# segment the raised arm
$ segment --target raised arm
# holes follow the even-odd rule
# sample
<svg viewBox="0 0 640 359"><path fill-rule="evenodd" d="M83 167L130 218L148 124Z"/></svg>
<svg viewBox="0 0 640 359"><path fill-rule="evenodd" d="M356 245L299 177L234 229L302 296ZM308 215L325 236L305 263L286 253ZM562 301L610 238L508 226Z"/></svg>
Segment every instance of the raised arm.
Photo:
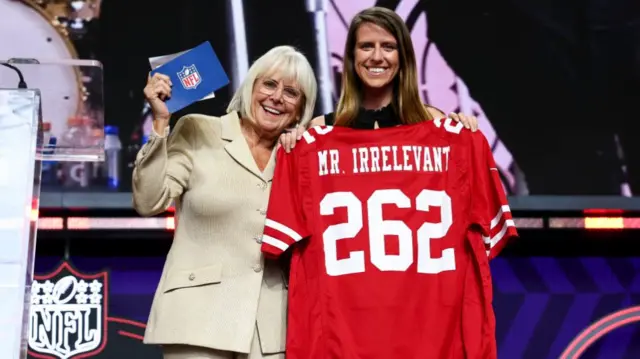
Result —
<svg viewBox="0 0 640 359"><path fill-rule="evenodd" d="M145 97L149 103L154 117L153 124L153 130L148 142L138 152L132 177L133 197L133 205L137 212L144 216L151 216L162 212L167 209L173 200L178 197L187 189L193 161L193 152L197 131L195 131L195 120L187 116L180 119L170 136L168 126L170 114L164 101L171 96L171 82L167 76L156 73L153 77L149 77L144 90Z"/></svg>
<svg viewBox="0 0 640 359"><path fill-rule="evenodd" d="M151 135L148 142L142 147L137 156L133 173L133 206L140 215L149 216L160 213L167 209L174 199L182 195L188 187L189 180L193 166L193 148L195 147L196 135L194 120L187 116L180 119L170 135L167 135L168 128L163 135L155 133Z"/></svg>

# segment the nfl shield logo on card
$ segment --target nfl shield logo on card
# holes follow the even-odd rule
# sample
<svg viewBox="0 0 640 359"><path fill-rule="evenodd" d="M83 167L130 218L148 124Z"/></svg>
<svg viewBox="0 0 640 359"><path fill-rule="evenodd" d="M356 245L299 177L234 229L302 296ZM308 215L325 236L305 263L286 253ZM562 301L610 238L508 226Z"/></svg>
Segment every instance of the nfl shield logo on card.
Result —
<svg viewBox="0 0 640 359"><path fill-rule="evenodd" d="M188 90L191 89L195 89L201 82L201 78L199 73L195 65L189 66L184 66L181 71L177 73L178 76L181 81L183 87Z"/></svg>
<svg viewBox="0 0 640 359"><path fill-rule="evenodd" d="M58 268L48 275L36 276L32 284L31 295L30 321L28 341L29 355L39 358L64 359L82 358L95 355L103 350L107 341L106 335L107 329L107 273L103 272L90 275L84 274L76 270L67 262L63 262Z"/></svg>

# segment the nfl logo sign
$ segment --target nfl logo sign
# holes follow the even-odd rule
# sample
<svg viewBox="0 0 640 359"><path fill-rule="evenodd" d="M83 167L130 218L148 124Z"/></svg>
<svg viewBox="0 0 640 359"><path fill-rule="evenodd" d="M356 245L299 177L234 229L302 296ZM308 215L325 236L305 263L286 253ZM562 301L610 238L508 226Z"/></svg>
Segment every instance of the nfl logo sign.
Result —
<svg viewBox="0 0 640 359"><path fill-rule="evenodd" d="M95 355L103 350L107 341L107 273L103 272L90 275L83 274L72 268L68 262L64 262L54 272L44 276L36 276L32 284L29 334L28 339L29 354L35 358L60 359L84 358Z"/></svg>
<svg viewBox="0 0 640 359"><path fill-rule="evenodd" d="M195 89L201 82L201 78L199 73L194 64L190 66L184 66L181 71L177 73L178 76L181 81L183 87L188 90L191 89Z"/></svg>

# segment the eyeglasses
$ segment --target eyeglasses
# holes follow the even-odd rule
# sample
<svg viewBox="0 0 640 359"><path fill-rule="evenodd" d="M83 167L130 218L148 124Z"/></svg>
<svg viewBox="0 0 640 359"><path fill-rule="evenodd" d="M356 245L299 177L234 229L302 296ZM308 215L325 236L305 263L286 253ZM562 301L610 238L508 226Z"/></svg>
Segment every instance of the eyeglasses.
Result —
<svg viewBox="0 0 640 359"><path fill-rule="evenodd" d="M288 86L283 85L282 94L283 100L289 103L294 105L298 103L302 96L302 92L294 87ZM260 92L266 95L272 95L279 89L281 84L277 81L270 79L263 79L259 80L258 89Z"/></svg>

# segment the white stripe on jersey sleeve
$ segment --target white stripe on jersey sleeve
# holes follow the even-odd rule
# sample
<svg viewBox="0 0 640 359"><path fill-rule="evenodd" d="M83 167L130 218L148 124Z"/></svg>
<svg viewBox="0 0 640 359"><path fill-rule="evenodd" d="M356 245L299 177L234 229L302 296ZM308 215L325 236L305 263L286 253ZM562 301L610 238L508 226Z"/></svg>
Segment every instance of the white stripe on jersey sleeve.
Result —
<svg viewBox="0 0 640 359"><path fill-rule="evenodd" d="M285 251L289 248L289 245L284 242L273 237L267 235L263 235L262 238L263 243L265 243L275 247L279 249L284 252Z"/></svg>
<svg viewBox="0 0 640 359"><path fill-rule="evenodd" d="M515 227L515 222L511 219L505 219L504 223L499 231L493 236L487 237L483 236L483 241L487 244L492 248L503 238L507 231L509 227ZM501 221L505 213L511 213L509 205L502 205L495 217L491 220L490 227L490 233L492 233L496 227Z"/></svg>
<svg viewBox="0 0 640 359"><path fill-rule="evenodd" d="M302 238L302 236L292 229L280 223L270 219L266 219L265 224L265 226L269 227L278 231L286 235L296 242L300 241Z"/></svg>

